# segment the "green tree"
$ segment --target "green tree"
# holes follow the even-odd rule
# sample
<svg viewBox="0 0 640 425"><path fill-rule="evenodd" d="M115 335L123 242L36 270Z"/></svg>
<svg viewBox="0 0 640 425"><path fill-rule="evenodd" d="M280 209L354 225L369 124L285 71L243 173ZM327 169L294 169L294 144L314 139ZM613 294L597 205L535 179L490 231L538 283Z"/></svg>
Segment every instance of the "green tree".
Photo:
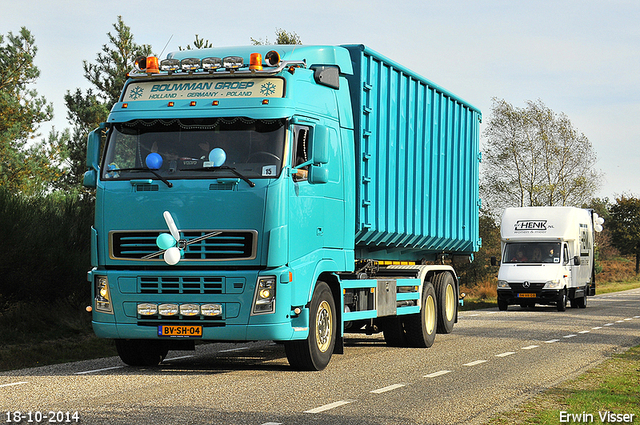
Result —
<svg viewBox="0 0 640 425"><path fill-rule="evenodd" d="M640 272L640 199L626 195L622 195L616 199L616 203L611 205L609 212L609 221L604 223L610 231L612 244L624 255L635 255L636 261L635 272L637 276Z"/></svg>
<svg viewBox="0 0 640 425"><path fill-rule="evenodd" d="M191 45L187 45L185 49L180 46L178 47L180 51L186 50L199 49L210 48L214 47L209 41L209 40L200 39L198 34L195 34L195 39L193 43L193 48Z"/></svg>
<svg viewBox="0 0 640 425"><path fill-rule="evenodd" d="M67 144L69 154L68 169L65 179L66 187L77 187L81 182L85 171L86 143L89 132L98 127L99 123L106 121L109 112L113 104L117 102L126 80L128 72L133 69L135 58L139 56L151 56L151 46L135 44L130 27L124 24L122 17L118 16L117 21L113 26L116 34L107 33L109 42L103 46L93 63L83 61L84 77L93 85L85 92L78 88L73 92L67 91L65 102L68 109L68 118L73 126L71 130L61 135Z"/></svg>
<svg viewBox="0 0 640 425"><path fill-rule="evenodd" d="M516 108L504 100L494 98L490 119L484 133L486 141L483 153L481 188L482 198L494 211L511 206L579 206L592 198L602 174L595 169L596 155L587 137L574 128L568 117L562 113L558 115L540 101L526 101L526 108Z"/></svg>
<svg viewBox="0 0 640 425"><path fill-rule="evenodd" d="M301 45L302 43L299 37L296 32L288 32L280 28L276 28L276 40L274 44L279 45L287 45L291 44L296 45ZM267 45L271 44L265 36L265 42L261 39L255 39L251 37L250 40L253 45Z"/></svg>
<svg viewBox="0 0 640 425"><path fill-rule="evenodd" d="M64 147L51 139L38 142L34 140L38 135L39 124L52 120L54 110L44 97L40 97L35 89L30 88L38 79L40 72L34 64L34 58L37 52L34 36L23 26L17 36L10 32L6 37L0 35L0 109L0 185L12 193L19 192L26 195L36 195L47 190L52 182L61 176L60 164L65 154Z"/></svg>

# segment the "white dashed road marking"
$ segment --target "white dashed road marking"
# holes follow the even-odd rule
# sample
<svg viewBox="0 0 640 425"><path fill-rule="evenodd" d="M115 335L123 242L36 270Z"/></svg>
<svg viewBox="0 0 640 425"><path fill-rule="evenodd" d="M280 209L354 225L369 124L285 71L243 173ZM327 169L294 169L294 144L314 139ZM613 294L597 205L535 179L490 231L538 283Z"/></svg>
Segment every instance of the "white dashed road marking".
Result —
<svg viewBox="0 0 640 425"><path fill-rule="evenodd" d="M453 372L449 370L442 370L437 372L436 372L426 375L423 376L426 378L433 378L447 374Z"/></svg>
<svg viewBox="0 0 640 425"><path fill-rule="evenodd" d="M343 400L344 401L339 401L322 406L312 409L303 412L306 413L319 413L335 408L351 403L351 401Z"/></svg>
<svg viewBox="0 0 640 425"><path fill-rule="evenodd" d="M472 362L464 364L464 366L473 366L481 364L487 362L487 360L477 360Z"/></svg>
<svg viewBox="0 0 640 425"><path fill-rule="evenodd" d="M371 393L380 394L389 391L406 386L403 384L394 384L383 388L382 388L370 391Z"/></svg>

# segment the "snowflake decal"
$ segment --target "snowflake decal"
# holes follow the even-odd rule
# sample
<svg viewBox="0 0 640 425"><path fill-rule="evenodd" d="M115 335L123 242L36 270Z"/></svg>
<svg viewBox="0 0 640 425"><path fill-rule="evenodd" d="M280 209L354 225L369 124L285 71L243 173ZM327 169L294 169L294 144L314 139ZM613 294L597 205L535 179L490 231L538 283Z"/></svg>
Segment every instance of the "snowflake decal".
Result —
<svg viewBox="0 0 640 425"><path fill-rule="evenodd" d="M130 94L130 98L134 100L136 100L142 96L144 91L144 89L138 86L131 90Z"/></svg>
<svg viewBox="0 0 640 425"><path fill-rule="evenodd" d="M264 84L261 87L260 93L266 96L274 95L276 87L273 83L269 82Z"/></svg>

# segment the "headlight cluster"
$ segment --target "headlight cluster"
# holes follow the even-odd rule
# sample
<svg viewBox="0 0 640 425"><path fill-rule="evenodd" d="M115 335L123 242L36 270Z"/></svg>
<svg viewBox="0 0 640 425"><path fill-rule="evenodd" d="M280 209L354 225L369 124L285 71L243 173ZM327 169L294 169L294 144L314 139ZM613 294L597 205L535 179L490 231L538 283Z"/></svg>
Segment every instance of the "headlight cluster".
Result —
<svg viewBox="0 0 640 425"><path fill-rule="evenodd" d="M175 316L179 314L183 316L194 316L198 315L211 316L221 316L223 309L221 304L205 304L201 305L195 304L175 304L169 303L159 304L149 303L137 304L137 313L142 316L150 316L154 315L167 316Z"/></svg>
<svg viewBox="0 0 640 425"><path fill-rule="evenodd" d="M259 277L256 287L256 292L254 297L253 310L253 314L273 313L275 309L276 277Z"/></svg>
<svg viewBox="0 0 640 425"><path fill-rule="evenodd" d="M497 288L502 289L510 289L510 286L507 281L503 280L498 280Z"/></svg>
<svg viewBox="0 0 640 425"><path fill-rule="evenodd" d="M108 280L106 276L97 276L95 279L95 310L100 312L107 313L113 313L111 302L110 290L109 289Z"/></svg>
<svg viewBox="0 0 640 425"><path fill-rule="evenodd" d="M543 289L560 289L562 286L562 281L559 279L555 279L553 280L547 281L544 286Z"/></svg>

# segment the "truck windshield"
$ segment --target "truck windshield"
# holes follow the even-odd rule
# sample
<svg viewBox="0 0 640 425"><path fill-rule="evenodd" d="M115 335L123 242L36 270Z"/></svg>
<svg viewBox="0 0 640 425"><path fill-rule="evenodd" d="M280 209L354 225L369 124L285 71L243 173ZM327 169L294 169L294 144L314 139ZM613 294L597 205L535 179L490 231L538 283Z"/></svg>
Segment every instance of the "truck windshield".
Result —
<svg viewBox="0 0 640 425"><path fill-rule="evenodd" d="M123 180L138 178L146 173L170 179L216 177L235 177L239 174L251 179L276 177L281 173L284 150L286 119L267 120L238 117L231 118L175 119L143 119L114 124L108 138L102 166L102 179L111 180Z"/></svg>
<svg viewBox="0 0 640 425"><path fill-rule="evenodd" d="M505 263L560 263L560 243L534 242L530 242L526 243L507 243L505 247L503 261Z"/></svg>

